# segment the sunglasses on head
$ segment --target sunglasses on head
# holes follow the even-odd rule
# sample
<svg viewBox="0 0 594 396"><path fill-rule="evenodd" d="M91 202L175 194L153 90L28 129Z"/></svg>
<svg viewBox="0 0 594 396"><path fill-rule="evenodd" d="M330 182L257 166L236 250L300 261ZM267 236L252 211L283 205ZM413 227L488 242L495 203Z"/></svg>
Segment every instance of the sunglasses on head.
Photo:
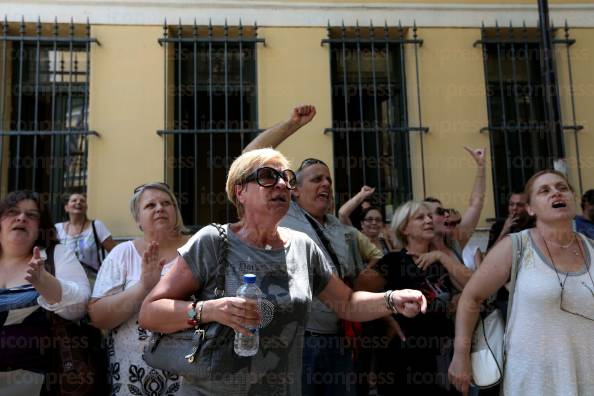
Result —
<svg viewBox="0 0 594 396"><path fill-rule="evenodd" d="M323 165L327 167L327 164L321 160L314 158L308 158L304 160L303 161L296 172L299 172L309 166L319 164Z"/></svg>
<svg viewBox="0 0 594 396"><path fill-rule="evenodd" d="M133 194L135 194L143 190L147 187L152 186L160 186L164 187L168 190L170 190L170 186L166 183L162 182L153 182L149 183L145 183L136 187L133 191Z"/></svg>
<svg viewBox="0 0 594 396"><path fill-rule="evenodd" d="M274 187L280 179L283 179L288 189L291 190L295 189L297 182L295 173L291 170L287 169L280 171L270 167L262 167L257 169L249 175L242 181L245 183L256 181L261 187Z"/></svg>

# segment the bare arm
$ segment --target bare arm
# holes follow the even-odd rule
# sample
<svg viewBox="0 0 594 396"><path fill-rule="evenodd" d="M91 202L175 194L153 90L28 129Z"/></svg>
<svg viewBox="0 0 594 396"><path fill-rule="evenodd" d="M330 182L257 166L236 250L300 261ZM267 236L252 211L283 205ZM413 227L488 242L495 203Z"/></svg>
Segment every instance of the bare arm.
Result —
<svg viewBox="0 0 594 396"><path fill-rule="evenodd" d="M169 333L186 329L191 327L187 322L189 318L187 314L193 303L187 299L201 287L183 258L179 256L174 266L159 282L144 301L139 316L139 322L142 327L154 331ZM255 302L235 297L227 297L218 299L203 301L202 308L201 323L218 322L228 326L247 335L252 335L245 327L256 327L260 321L258 306Z"/></svg>
<svg viewBox="0 0 594 396"><path fill-rule="evenodd" d="M467 394L471 376L470 369L470 350L473 331L478 320L481 303L507 282L511 271L512 253L512 242L510 238L505 238L489 252L484 261L465 287L459 302L456 318L455 340L454 344L455 352L449 371L450 378L458 390Z"/></svg>
<svg viewBox="0 0 594 396"><path fill-rule="evenodd" d="M359 192L341 206L338 212L338 217L341 223L352 226L350 216L355 209L360 206L362 202L374 193L375 190L376 189L368 186L363 186Z"/></svg>
<svg viewBox="0 0 594 396"><path fill-rule="evenodd" d="M110 235L109 237L105 239L102 243L103 248L108 252L110 252L116 245L116 243Z"/></svg>
<svg viewBox="0 0 594 396"><path fill-rule="evenodd" d="M318 296L326 305L333 309L340 318L349 320L360 321L367 321L380 318L393 313L387 308L383 293L373 293L362 291L358 291L354 292L348 287L334 274L324 289ZM408 317L414 317L420 312L425 312L427 303L425 298L422 293L416 290L405 289L395 291L392 295L392 300L398 312Z"/></svg>
<svg viewBox="0 0 594 396"><path fill-rule="evenodd" d="M143 254L141 278L139 282L133 286L118 293L97 299L92 299L88 308L93 326L103 329L112 329L120 325L137 313L144 299L160 278L164 260L159 260L159 250L157 242L151 242L149 246Z"/></svg>
<svg viewBox="0 0 594 396"><path fill-rule="evenodd" d="M408 253L412 256L415 263L421 270L426 271L429 267L431 265L435 263L440 263L448 272L453 283L458 289L462 290L465 286L473 273L462 263L448 254L439 250L434 250L420 255Z"/></svg>
<svg viewBox="0 0 594 396"><path fill-rule="evenodd" d="M465 146L464 148L471 154L477 165L477 169L472 192L470 197L469 206L462 217L459 227L459 243L462 250L465 247L472 235L479 221L484 202L486 186L485 163L485 149L471 149Z"/></svg>
<svg viewBox="0 0 594 396"><path fill-rule="evenodd" d="M289 118L262 132L243 149L244 153L252 150L269 147L275 148L290 136L313 119L316 113L315 107L311 105L301 105L303 106L294 107Z"/></svg>

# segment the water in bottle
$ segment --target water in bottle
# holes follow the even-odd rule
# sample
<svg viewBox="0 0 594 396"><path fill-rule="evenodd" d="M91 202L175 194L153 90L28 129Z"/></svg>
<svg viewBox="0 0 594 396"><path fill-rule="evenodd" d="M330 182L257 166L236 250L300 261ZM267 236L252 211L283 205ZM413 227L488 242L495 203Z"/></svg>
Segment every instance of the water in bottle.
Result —
<svg viewBox="0 0 594 396"><path fill-rule="evenodd" d="M247 336L238 332L235 333L234 346L234 350L237 355L246 357L249 356L253 356L257 353L259 346L259 331L257 327L255 328L247 328L253 335ZM245 274L243 277L243 284L237 290L236 296L257 301L259 307L260 306L261 300L261 292L256 283L256 275L252 274Z"/></svg>

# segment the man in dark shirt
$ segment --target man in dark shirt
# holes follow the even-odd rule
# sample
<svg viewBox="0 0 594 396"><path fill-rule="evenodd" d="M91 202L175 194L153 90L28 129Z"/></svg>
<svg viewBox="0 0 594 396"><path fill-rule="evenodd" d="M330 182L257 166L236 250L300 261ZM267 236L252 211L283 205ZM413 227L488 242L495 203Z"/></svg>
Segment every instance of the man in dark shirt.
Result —
<svg viewBox="0 0 594 396"><path fill-rule="evenodd" d="M594 189L590 189L583 194L581 202L582 214L581 216L576 216L574 220L575 224L575 230L585 235L590 239L594 239Z"/></svg>
<svg viewBox="0 0 594 396"><path fill-rule="evenodd" d="M490 229L488 246L487 251L500 240L510 233L515 233L534 226L534 219L529 216L526 210L527 202L527 196L522 192L515 192L510 195L508 201L508 217L504 220L499 220L494 223Z"/></svg>

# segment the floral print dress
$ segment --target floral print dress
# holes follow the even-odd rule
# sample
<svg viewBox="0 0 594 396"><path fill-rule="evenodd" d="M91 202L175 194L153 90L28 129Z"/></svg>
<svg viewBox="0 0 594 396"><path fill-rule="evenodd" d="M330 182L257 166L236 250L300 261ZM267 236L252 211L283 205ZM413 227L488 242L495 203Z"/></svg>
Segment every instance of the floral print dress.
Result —
<svg viewBox="0 0 594 396"><path fill-rule="evenodd" d="M107 341L109 357L109 369L112 385L112 395L163 396L172 396L177 395L181 385L181 378L176 374L170 373L148 366L142 358L143 350L150 336L150 332L138 326L138 313L135 313L132 317L109 333ZM98 274L92 296L95 299L119 293L133 286L140 281L142 259L131 241L117 245L104 261ZM169 271L175 260L166 264L163 269L162 275Z"/></svg>

